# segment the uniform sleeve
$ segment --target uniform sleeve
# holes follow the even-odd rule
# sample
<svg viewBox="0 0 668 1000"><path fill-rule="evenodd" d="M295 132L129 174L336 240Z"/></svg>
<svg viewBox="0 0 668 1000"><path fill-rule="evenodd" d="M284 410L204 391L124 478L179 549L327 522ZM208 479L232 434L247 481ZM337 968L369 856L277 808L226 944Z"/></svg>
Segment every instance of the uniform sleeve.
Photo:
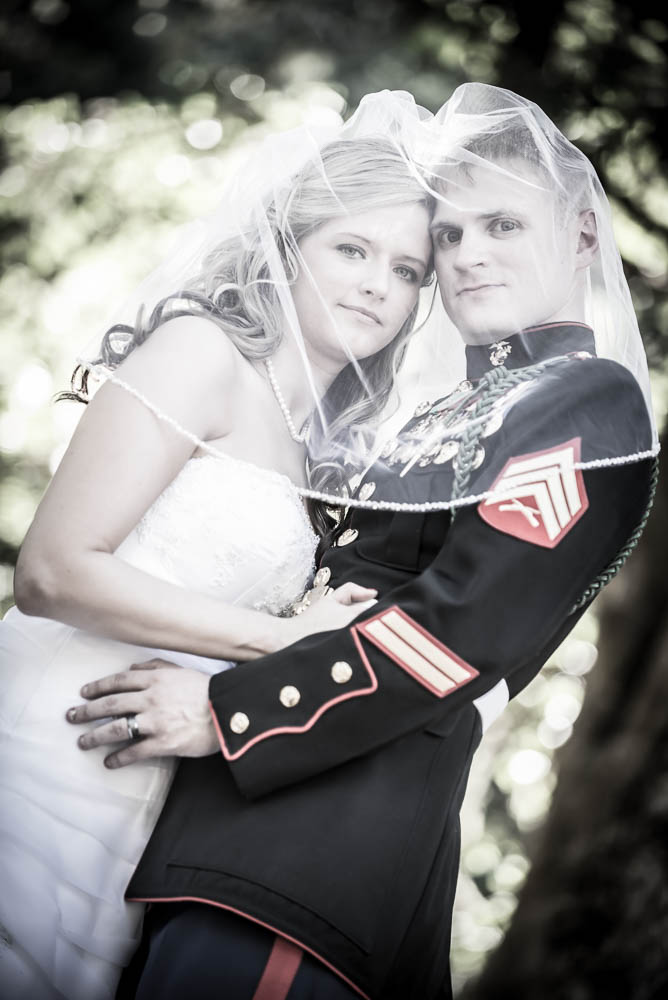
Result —
<svg viewBox="0 0 668 1000"><path fill-rule="evenodd" d="M536 543L530 533L532 510L540 509L540 498L514 500L506 511L472 506L459 510L438 554L426 570L390 592L346 629L313 635L285 649L212 678L210 688L211 706L223 755L242 793L251 798L299 781L372 751L409 733L427 728L446 734L461 706L482 697L505 678L513 689L512 674L525 675L533 659L538 670L553 637L562 637L574 604L600 571L613 560L644 514L648 498L651 463L647 461L577 473L577 495L553 532L544 532L548 512L540 519L543 536Z"/></svg>

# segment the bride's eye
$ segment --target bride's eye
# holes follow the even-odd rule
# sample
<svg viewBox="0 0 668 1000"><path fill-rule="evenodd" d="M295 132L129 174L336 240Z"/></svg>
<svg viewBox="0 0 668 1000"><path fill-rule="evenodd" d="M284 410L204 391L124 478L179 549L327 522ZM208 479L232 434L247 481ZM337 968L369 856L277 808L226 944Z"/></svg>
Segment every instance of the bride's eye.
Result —
<svg viewBox="0 0 668 1000"><path fill-rule="evenodd" d="M351 258L364 258L364 253L361 248L350 244L337 245L336 249L344 256Z"/></svg>
<svg viewBox="0 0 668 1000"><path fill-rule="evenodd" d="M417 272L413 268L403 265L394 268L395 273L404 280L411 282L417 282Z"/></svg>

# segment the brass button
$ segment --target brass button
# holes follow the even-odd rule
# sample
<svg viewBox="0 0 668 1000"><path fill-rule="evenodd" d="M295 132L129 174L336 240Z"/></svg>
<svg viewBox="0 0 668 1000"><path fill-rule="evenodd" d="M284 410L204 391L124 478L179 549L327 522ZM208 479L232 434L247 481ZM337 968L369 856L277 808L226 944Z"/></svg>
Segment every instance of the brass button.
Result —
<svg viewBox="0 0 668 1000"><path fill-rule="evenodd" d="M319 569L315 575L313 582L313 587L325 586L328 584L331 577L331 569L326 566Z"/></svg>
<svg viewBox="0 0 668 1000"><path fill-rule="evenodd" d="M236 734L243 734L249 727L250 721L247 715L242 712L237 712L230 718L230 729Z"/></svg>
<svg viewBox="0 0 668 1000"><path fill-rule="evenodd" d="M294 707L300 701L301 695L298 689L290 684L282 688L279 694L279 699L282 705L287 708Z"/></svg>
<svg viewBox="0 0 668 1000"><path fill-rule="evenodd" d="M359 494L359 499L363 501L368 500L372 496L375 491L376 487L376 482L370 481L363 484L360 489Z"/></svg>
<svg viewBox="0 0 668 1000"><path fill-rule="evenodd" d="M337 540L336 545L340 547L347 545L355 541L358 536L358 532L357 529L349 528L342 533Z"/></svg>
<svg viewBox="0 0 668 1000"><path fill-rule="evenodd" d="M343 684L348 682L351 678L353 674L353 670L349 663L342 661L338 661L331 667L331 678L338 684Z"/></svg>

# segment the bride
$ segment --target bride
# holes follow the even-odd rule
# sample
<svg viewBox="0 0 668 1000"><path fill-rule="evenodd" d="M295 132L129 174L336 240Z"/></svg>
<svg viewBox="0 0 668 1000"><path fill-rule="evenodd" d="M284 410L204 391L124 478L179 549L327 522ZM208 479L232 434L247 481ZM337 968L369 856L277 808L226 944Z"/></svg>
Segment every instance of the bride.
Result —
<svg viewBox="0 0 668 1000"><path fill-rule="evenodd" d="M28 531L17 566L14 607L0 626L1 690L0 848L2 948L0 952L0 993L15 998L112 998L119 973L136 945L141 907L123 902L124 889L162 807L174 764L155 757L136 767L115 769L102 747L82 754L65 719L83 684L169 651L169 659L211 673L279 649L310 633L345 626L372 600L376 592L348 583L291 618L283 616L311 581L317 539L299 490L327 491L335 453L337 469L366 440L389 394L415 320L419 290L430 276L429 201L395 141L366 129L359 113L334 139L283 142L273 160L262 150L270 180L243 204L228 195L224 220L214 219L195 256L187 245L178 269L166 267L140 296L149 310L111 328L85 364L76 395L88 401L88 375L102 377ZM105 722L128 740L151 738L141 714Z"/></svg>

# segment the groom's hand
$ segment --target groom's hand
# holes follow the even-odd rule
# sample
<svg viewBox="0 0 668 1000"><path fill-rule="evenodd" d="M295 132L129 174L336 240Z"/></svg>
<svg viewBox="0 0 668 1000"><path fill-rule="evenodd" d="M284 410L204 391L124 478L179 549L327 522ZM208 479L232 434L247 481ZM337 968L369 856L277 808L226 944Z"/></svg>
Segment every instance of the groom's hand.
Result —
<svg viewBox="0 0 668 1000"><path fill-rule="evenodd" d="M132 666L129 670L100 679L85 685L80 691L87 703L69 709L65 716L70 723L83 724L102 719L109 720L82 734L77 742L84 751L100 746L124 743L124 747L105 758L105 765L110 768L122 767L147 758L163 756L203 756L216 752L219 748L209 707L208 689L209 675L191 669L178 667L160 659L153 659L147 662ZM133 730L136 736L128 744Z"/></svg>

